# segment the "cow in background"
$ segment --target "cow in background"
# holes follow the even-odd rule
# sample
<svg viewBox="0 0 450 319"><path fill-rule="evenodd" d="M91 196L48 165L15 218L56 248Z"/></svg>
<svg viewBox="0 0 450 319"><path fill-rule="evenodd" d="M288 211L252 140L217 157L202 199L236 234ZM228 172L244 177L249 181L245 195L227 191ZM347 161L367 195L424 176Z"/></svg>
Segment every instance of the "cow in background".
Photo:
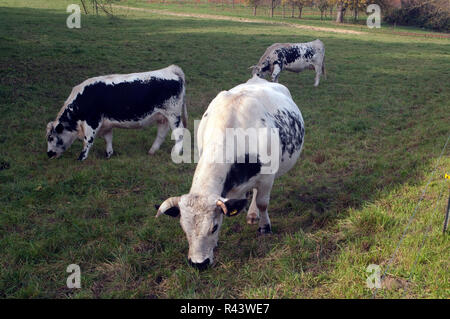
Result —
<svg viewBox="0 0 450 319"><path fill-rule="evenodd" d="M306 69L314 69L316 73L314 86L318 87L321 75L326 77L325 64L325 48L323 42L318 39L311 42L303 43L276 43L267 48L264 54L260 59L257 65L249 67L252 69L252 74L264 78L270 74L273 82L277 82L281 72L284 70L290 71L298 73Z"/></svg>
<svg viewBox="0 0 450 319"><path fill-rule="evenodd" d="M71 93L54 121L47 123L47 154L49 158L59 157L78 138L83 141L83 148L78 158L81 162L86 159L96 136L102 136L106 142L106 154L108 158L113 154L112 139L112 128L131 128L136 129L144 127L157 122L157 136L148 153L153 154L159 149L169 130L186 127L187 115L185 96L185 78L182 69L175 64L159 70L140 73L107 75L88 79L73 88ZM180 154L182 150L183 130L175 130L176 143L174 151Z"/></svg>

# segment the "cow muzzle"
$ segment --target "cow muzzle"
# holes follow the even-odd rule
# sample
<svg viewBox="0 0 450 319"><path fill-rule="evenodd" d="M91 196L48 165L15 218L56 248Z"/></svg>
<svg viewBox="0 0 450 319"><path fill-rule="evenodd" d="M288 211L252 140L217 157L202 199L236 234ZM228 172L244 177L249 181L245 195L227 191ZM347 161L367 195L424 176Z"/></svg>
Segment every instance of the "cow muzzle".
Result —
<svg viewBox="0 0 450 319"><path fill-rule="evenodd" d="M210 259L208 257L207 259L200 263L191 262L193 261L189 258L188 261L191 266L198 269L198 270L202 271L206 269L208 267L210 263Z"/></svg>
<svg viewBox="0 0 450 319"><path fill-rule="evenodd" d="M52 158L56 156L57 154L57 153L52 151L48 151L47 154L49 158Z"/></svg>

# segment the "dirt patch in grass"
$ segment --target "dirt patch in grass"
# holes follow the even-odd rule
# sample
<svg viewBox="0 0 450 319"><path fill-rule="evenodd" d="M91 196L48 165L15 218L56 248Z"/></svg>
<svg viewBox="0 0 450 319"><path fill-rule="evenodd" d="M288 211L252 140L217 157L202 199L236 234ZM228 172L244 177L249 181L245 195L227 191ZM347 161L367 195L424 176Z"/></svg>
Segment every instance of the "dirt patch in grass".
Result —
<svg viewBox="0 0 450 319"><path fill-rule="evenodd" d="M302 29L306 29L315 31L328 32L350 34L360 35L361 34L365 34L366 32L357 31L345 29L332 28L324 27L319 27L303 25L281 22L274 22L258 19L250 19L217 15L205 14L180 13L161 10L151 9L137 8L115 5L113 7L122 9L131 10L141 11L153 13L181 17L189 17L207 19L218 20L222 20L246 23L254 23L273 24L295 28Z"/></svg>

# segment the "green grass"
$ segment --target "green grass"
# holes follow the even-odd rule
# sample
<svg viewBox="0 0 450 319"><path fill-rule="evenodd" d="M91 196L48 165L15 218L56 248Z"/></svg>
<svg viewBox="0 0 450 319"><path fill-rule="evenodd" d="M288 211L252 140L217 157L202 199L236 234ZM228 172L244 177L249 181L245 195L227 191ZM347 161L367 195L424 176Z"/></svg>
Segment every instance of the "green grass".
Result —
<svg viewBox="0 0 450 319"><path fill-rule="evenodd" d="M65 27L67 1L5 0L0 5L0 257L0 297L51 298L119 297L134 298L370 298L373 291L366 287L366 266L377 263L385 270L429 178L449 133L450 65L450 41L446 39L398 36L383 30L356 35L321 32L260 23L244 24L239 22L184 18L133 11L120 11L117 19L82 15L82 29L70 30ZM275 182L269 209L274 235L259 237L254 226L245 225L245 213L224 222L216 252L216 266L200 273L188 266L186 260L188 245L178 221L170 218L155 219L154 205L169 197L188 192L196 164L175 164L169 159L173 142L168 138L154 157L146 155L157 132L154 127L141 130L115 130L114 142L116 154L109 161L104 158L104 141L97 139L88 159L82 163L75 160L82 146L78 141L59 160L48 160L46 154L45 125L56 115L73 86L90 77L102 74L135 72L160 68L175 63L186 71L189 130L219 91L230 88L249 79L248 66L255 64L267 46L275 42L309 41L319 37L326 45L328 79L313 87L313 73L309 71L299 74L283 73L279 80L289 88L305 119L306 131L304 150L296 167ZM449 238L440 234L449 184L443 177L450 167L448 146L388 273L388 285L377 293L377 297L449 298ZM73 290L66 288L66 267L73 263L81 266L83 288ZM404 289L426 231L432 226L406 290ZM435 211L434 206L441 191L443 193Z"/></svg>

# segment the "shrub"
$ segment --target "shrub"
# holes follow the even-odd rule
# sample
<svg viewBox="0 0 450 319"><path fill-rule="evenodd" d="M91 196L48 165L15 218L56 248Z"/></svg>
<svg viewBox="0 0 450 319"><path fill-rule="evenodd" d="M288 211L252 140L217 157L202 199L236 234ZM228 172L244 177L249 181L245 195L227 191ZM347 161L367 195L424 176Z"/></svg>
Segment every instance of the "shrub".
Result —
<svg viewBox="0 0 450 319"><path fill-rule="evenodd" d="M422 0L403 0L401 9L391 9L385 17L385 22L396 24L422 27L444 32L450 32L450 7L447 0L430 0L426 1Z"/></svg>

